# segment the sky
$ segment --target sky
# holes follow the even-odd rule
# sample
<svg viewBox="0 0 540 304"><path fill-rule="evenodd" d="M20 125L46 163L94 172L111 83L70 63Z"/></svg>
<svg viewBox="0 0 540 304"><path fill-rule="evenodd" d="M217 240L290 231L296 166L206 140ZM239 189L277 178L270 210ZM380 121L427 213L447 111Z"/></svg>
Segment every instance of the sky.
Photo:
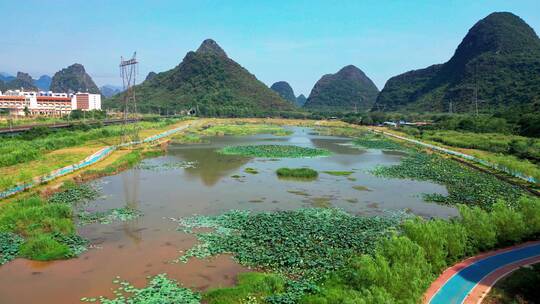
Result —
<svg viewBox="0 0 540 304"><path fill-rule="evenodd" d="M160 72L168 70L179 64L188 51L196 49L205 38L212 38L235 60L267 85L283 80L289 82L297 95L301 93L308 95L316 81L324 74L334 73L344 66L352 64L364 71L381 90L390 77L412 70L447 61L469 29L479 20L496 11L509 11L521 17L538 33L540 29L540 1L536 0L400 1L381 0L287 1L276 0L270 1L212 1L198 0L190 1L52 0L0 0L0 11L2 15L2 46L0 50L0 71L14 74L18 71L30 73L35 79L43 74L53 75L57 71L74 63L81 63L99 86L106 84L121 85L118 67L120 56L129 57L136 51L140 63L138 79L143 80L150 71Z"/></svg>

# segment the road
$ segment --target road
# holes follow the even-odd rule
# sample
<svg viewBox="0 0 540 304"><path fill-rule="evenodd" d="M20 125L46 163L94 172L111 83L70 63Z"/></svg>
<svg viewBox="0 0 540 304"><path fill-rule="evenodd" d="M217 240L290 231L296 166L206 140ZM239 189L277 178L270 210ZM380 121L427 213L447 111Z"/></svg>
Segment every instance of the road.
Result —
<svg viewBox="0 0 540 304"><path fill-rule="evenodd" d="M433 283L426 294L424 303L434 304L463 303L480 303L492 286L501 278L522 266L540 262L540 241L537 241L487 253L468 259L449 268Z"/></svg>

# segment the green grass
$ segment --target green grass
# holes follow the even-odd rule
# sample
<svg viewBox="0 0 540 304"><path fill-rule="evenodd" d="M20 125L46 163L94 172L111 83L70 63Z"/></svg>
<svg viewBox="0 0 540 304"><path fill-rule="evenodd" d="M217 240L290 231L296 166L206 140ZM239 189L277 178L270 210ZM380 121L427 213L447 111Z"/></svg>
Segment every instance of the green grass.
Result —
<svg viewBox="0 0 540 304"><path fill-rule="evenodd" d="M405 148L397 142L387 138L384 136L379 134L365 133L363 136L356 138L353 142L354 145L369 149L392 150L402 150Z"/></svg>
<svg viewBox="0 0 540 304"><path fill-rule="evenodd" d="M27 240L21 247L20 252L20 256L28 258L34 260L38 260L45 261L50 260L65 259L71 257L71 252L69 246L61 243L48 234L41 234Z"/></svg>
<svg viewBox="0 0 540 304"><path fill-rule="evenodd" d="M354 173L353 171L323 171L323 173L335 176L348 176Z"/></svg>
<svg viewBox="0 0 540 304"><path fill-rule="evenodd" d="M171 138L173 143L186 144L191 144L202 143L203 139L197 134L187 133L189 134L180 134L176 135Z"/></svg>
<svg viewBox="0 0 540 304"><path fill-rule="evenodd" d="M11 166L19 163L23 163L42 158L45 153L59 149L81 145L93 140L102 140L117 137L122 134L122 126L110 126L70 130L53 130L42 128L38 131L26 133L19 136L11 137L5 137L0 140L0 167ZM164 127L174 122L173 120L165 120L158 122L142 122L128 126L131 129L144 129Z"/></svg>
<svg viewBox="0 0 540 304"><path fill-rule="evenodd" d="M308 168L279 168L276 172L277 176L281 178L287 178L304 179L309 180L316 179L318 176L318 172L315 170Z"/></svg>
<svg viewBox="0 0 540 304"><path fill-rule="evenodd" d="M81 201L95 198L98 191L87 185L81 185L71 182L66 182L60 189L60 191L51 195L48 200L35 196L24 198L7 203L0 207L0 261L7 261L16 256L20 256L35 260L50 260L71 258L77 256L86 250L87 241L77 235L73 218L73 205Z"/></svg>
<svg viewBox="0 0 540 304"><path fill-rule="evenodd" d="M203 294L203 300L208 302L208 304L225 304L250 303L264 303L265 298L271 295L281 293L285 290L286 279L282 276L277 274L267 273L250 272L248 273L242 273L238 275L237 283L234 287L211 289Z"/></svg>
<svg viewBox="0 0 540 304"><path fill-rule="evenodd" d="M55 235L71 235L75 233L75 227L72 218L72 212L71 205L67 203L49 203L38 197L32 197L12 202L1 207L0 210L0 233L12 233L21 237L25 240L20 249L20 255L32 259L40 260L59 259L71 257L74 253L70 251L69 246L56 240Z"/></svg>
<svg viewBox="0 0 540 304"><path fill-rule="evenodd" d="M218 151L219 153L227 155L238 155L250 157L273 158L301 158L308 157L327 156L331 154L329 151L322 149L309 148L290 145L249 145L247 146L232 146L223 148Z"/></svg>

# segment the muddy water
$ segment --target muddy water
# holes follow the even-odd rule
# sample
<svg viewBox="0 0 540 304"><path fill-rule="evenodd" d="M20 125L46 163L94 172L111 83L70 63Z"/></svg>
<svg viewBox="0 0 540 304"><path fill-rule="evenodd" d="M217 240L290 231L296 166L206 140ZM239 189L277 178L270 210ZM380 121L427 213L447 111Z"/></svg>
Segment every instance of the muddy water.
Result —
<svg viewBox="0 0 540 304"><path fill-rule="evenodd" d="M200 289L233 284L237 273L249 270L237 264L227 255L204 261L192 259L186 264L169 263L195 243L193 236L176 231L176 225L169 218L202 214L218 214L230 209L246 209L256 211L288 210L314 206L335 206L356 214L376 214L386 210L406 210L422 216L448 217L457 214L453 208L423 202L421 193L447 193L443 186L425 182L377 178L367 172L376 166L399 164L402 154L375 150L361 150L348 145L350 139L313 135L308 129L294 128L294 135L283 137L264 135L241 137L223 137L211 138L208 143L193 145L171 145L166 156L145 160L140 168L132 169L115 176L103 178L95 182L101 189L102 197L81 207L87 210L104 210L128 205L141 210L144 216L132 221L105 225L95 224L81 227L79 232L95 246L77 259L51 262L35 262L19 259L0 267L0 303L77 303L81 297L111 295L112 280L117 276L143 287L147 276L165 272L172 278L177 279L186 286ZM333 152L332 156L323 158L270 160L218 155L215 150L227 145L241 145L246 144L290 144L328 149ZM317 180L309 182L277 179L275 172L278 167L310 167L321 172ZM350 178L321 173L326 170L354 171ZM180 162L192 162L195 168L178 168ZM247 167L258 169L258 174L244 173Z"/></svg>

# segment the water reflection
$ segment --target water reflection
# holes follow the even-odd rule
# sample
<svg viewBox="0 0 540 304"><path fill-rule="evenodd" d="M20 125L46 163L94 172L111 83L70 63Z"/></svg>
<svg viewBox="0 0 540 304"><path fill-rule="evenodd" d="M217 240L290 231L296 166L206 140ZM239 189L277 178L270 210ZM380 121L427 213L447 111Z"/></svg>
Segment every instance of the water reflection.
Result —
<svg viewBox="0 0 540 304"><path fill-rule="evenodd" d="M221 178L228 177L236 170L250 161L250 158L227 155L223 155L216 152L216 148L193 148L189 149L178 149L171 151L170 155L181 160L192 162L196 162L195 168L188 168L184 169L186 177L190 179L199 179L208 187L214 186Z"/></svg>
<svg viewBox="0 0 540 304"><path fill-rule="evenodd" d="M135 210L139 210L140 200L139 190L140 188L140 170L131 170L122 175L122 181L124 196L125 203L125 207ZM139 225L139 219L137 218L130 221L124 222L123 221L122 228L126 236L132 240L135 244L139 244L142 240L142 234Z"/></svg>

